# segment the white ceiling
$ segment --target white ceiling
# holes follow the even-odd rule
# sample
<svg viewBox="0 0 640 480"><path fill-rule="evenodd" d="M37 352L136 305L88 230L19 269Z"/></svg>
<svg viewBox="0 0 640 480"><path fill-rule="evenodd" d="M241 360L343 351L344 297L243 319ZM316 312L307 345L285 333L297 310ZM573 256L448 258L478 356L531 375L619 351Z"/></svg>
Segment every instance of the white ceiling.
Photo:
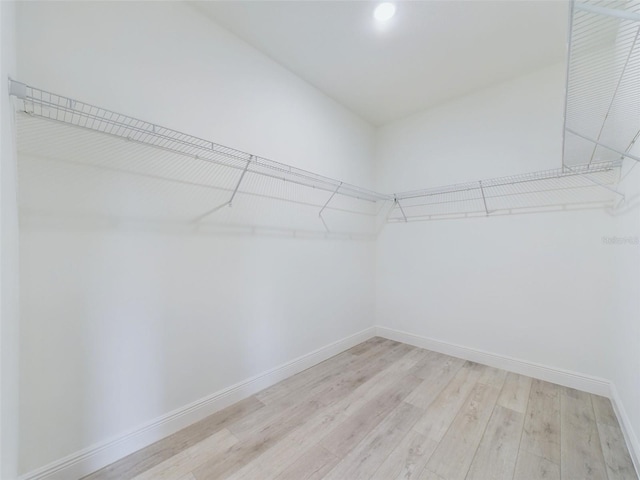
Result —
<svg viewBox="0 0 640 480"><path fill-rule="evenodd" d="M371 13L377 3L366 1L236 1L197 2L194 7L209 17L374 125L381 125L481 88L524 74L553 63L564 61L569 9L566 1L451 1L397 2L397 14L384 29L375 24Z"/></svg>

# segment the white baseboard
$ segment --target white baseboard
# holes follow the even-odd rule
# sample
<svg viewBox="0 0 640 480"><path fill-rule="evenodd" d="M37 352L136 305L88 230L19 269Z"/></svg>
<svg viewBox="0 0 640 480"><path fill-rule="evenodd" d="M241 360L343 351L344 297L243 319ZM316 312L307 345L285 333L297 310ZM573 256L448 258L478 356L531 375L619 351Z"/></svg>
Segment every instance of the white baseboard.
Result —
<svg viewBox="0 0 640 480"><path fill-rule="evenodd" d="M119 436L82 450L21 476L19 480L65 480L78 479L182 429L226 407L327 359L373 337L375 333L375 326L362 331L323 347L255 376L164 415Z"/></svg>
<svg viewBox="0 0 640 480"><path fill-rule="evenodd" d="M632 426L616 387L612 382L610 385L610 397L616 415L624 436L631 457L637 474L640 478L640 442Z"/></svg>
<svg viewBox="0 0 640 480"><path fill-rule="evenodd" d="M393 340L482 364L535 378L598 395L609 397L610 393L610 382L604 379L514 358L437 340L414 334L385 327L377 326L376 331L377 336Z"/></svg>

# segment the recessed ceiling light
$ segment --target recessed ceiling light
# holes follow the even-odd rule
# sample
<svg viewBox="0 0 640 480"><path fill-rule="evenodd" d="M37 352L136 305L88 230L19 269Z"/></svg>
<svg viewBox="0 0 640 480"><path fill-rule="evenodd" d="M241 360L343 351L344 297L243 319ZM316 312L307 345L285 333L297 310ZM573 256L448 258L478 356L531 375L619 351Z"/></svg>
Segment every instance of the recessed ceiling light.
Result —
<svg viewBox="0 0 640 480"><path fill-rule="evenodd" d="M374 18L378 21L384 22L387 21L393 17L396 11L396 6L392 3L386 2L380 4L375 8L374 13Z"/></svg>

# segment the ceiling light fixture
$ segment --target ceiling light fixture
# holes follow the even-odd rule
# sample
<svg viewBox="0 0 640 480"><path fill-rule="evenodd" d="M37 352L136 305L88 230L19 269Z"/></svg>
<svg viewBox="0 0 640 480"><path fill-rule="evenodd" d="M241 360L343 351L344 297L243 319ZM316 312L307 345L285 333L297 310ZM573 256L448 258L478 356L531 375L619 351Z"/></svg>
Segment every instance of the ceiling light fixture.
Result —
<svg viewBox="0 0 640 480"><path fill-rule="evenodd" d="M380 4L375 8L374 13L374 18L378 21L385 22L391 19L394 15L396 11L396 6L392 3L386 2Z"/></svg>

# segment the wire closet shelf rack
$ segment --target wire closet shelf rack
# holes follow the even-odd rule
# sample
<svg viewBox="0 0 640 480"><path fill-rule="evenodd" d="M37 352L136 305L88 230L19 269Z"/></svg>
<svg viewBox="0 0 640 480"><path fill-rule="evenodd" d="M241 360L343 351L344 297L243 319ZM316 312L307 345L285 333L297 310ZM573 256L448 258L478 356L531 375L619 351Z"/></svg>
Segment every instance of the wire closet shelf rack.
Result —
<svg viewBox="0 0 640 480"><path fill-rule="evenodd" d="M507 177L394 194L383 194L270 160L67 97L12 81L11 93L20 100L19 107L30 118L51 121L59 128L73 126L92 135L106 136L113 141L140 146L152 152L168 152L174 156L170 160L175 162L184 157L214 165L218 170L211 175L225 178L224 185L214 180L207 186L218 190L221 195L198 205L197 209L179 213L179 219L193 224L222 222L219 211L243 197L286 201L308 207L305 216L315 218L314 223L303 222L306 230L315 233L375 236L386 223L530 212L572 208L590 208L612 206L621 199L613 187L618 179L620 160L613 160ZM54 138L59 138L63 131L38 130L27 122L19 130L19 147L36 156L50 156L56 149ZM67 160L75 155L96 156L95 150L77 153L76 133L57 156ZM264 182L291 183L297 189L285 191L264 186ZM38 202L29 197L20 203L24 210L37 210ZM140 174L123 159L116 170L131 174ZM26 193L38 191L41 198L43 189L34 184L23 189ZM255 226L256 216L248 216L241 223ZM332 213L347 215L341 220L328 220ZM52 201L45 196L39 200L40 207ZM204 186L194 182L199 176L194 174L188 179L193 185ZM364 222L355 231L351 226L364 218ZM65 192L57 192L49 197L63 198ZM27 184L32 180L28 174L21 174ZM84 145L93 142L92 136L83 139ZM278 224L279 228L288 228L286 220ZM156 177L152 163L148 174ZM48 177L41 171L34 178ZM184 183L184 177L172 179ZM150 153L155 160L158 154Z"/></svg>
<svg viewBox="0 0 640 480"><path fill-rule="evenodd" d="M401 222L482 216L562 210L610 207L621 201L622 195L616 192L613 186L618 181L620 164L619 160L572 167L568 167L498 178L402 193L395 196L396 206L389 217L388 222Z"/></svg>
<svg viewBox="0 0 640 480"><path fill-rule="evenodd" d="M244 172L251 172L338 194L372 202L389 199L384 195L327 177L206 140L106 109L11 80L11 93L18 98L23 99L23 111L30 115L48 119L80 127L181 154Z"/></svg>
<svg viewBox="0 0 640 480"><path fill-rule="evenodd" d="M640 135L640 0L577 0L572 3L567 69L563 165L572 166L625 158L640 162L640 156L631 152Z"/></svg>
<svg viewBox="0 0 640 480"><path fill-rule="evenodd" d="M228 227L281 233L372 237L380 229L385 206L393 204L390 196L222 145L204 139L11 80L10 93L19 99L18 108L23 114L18 119L18 148L22 158L18 165L21 185L21 211L29 213L57 210L66 214L100 215L120 218L128 212L126 206L114 207L114 201L97 197L110 181L113 188L121 188L126 175L174 183L170 189L149 185L149 181L139 187L146 203L155 203L155 208L138 210L138 219L165 220L203 227L223 224ZM87 202L80 206L67 190L53 190L41 179L59 175L63 168L51 169L52 160L67 167L72 163L77 169L57 183L69 185ZM35 160L49 159L49 171ZM82 190L77 178L94 187ZM87 175L86 168L93 168L93 173ZM116 172L123 178L111 179Z"/></svg>

